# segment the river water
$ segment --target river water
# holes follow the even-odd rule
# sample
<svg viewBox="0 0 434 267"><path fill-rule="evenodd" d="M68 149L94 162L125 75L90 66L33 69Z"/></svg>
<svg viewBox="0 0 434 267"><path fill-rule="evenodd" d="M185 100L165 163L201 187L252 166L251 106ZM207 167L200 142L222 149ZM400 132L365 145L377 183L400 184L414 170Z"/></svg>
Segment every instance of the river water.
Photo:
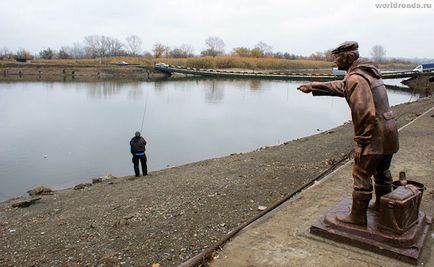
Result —
<svg viewBox="0 0 434 267"><path fill-rule="evenodd" d="M23 194L35 186L43 185L56 189L90 181L90 178L110 174L117 176L133 174L129 142L135 131L140 129L143 120L143 135L147 141L148 167L151 171L205 159L254 150L260 147L280 144L286 141L317 133L335 127L350 119L349 110L344 98L316 97L295 90L301 82L261 80L180 80L176 81L141 82L96 82L92 83L68 82L0 82L0 191L0 201ZM418 99L409 92L389 90L389 99L392 105ZM390 81L395 85L399 81Z"/></svg>

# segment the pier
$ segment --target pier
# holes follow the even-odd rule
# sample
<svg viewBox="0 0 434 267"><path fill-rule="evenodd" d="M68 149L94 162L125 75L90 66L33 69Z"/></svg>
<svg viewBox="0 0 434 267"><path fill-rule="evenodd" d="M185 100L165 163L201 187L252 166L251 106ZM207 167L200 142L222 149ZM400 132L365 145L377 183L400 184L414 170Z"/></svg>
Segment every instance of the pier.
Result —
<svg viewBox="0 0 434 267"><path fill-rule="evenodd" d="M276 71L270 72L244 71L223 70L209 69L203 69L180 66L169 65L162 63L158 63L154 65L154 69L172 75L172 73L177 73L195 76L221 77L224 78L245 78L250 79L254 78L261 79L295 80L316 80L320 81L335 80L343 79L344 75L338 75L315 73L288 73ZM397 71L395 72L386 72L382 73L382 78L385 79L414 78L426 74L415 71Z"/></svg>

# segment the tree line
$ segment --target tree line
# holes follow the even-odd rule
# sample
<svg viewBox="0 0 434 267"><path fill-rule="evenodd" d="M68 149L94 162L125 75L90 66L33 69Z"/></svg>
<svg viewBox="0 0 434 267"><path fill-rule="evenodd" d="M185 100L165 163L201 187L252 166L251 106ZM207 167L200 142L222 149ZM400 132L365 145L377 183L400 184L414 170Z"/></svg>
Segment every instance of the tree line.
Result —
<svg viewBox="0 0 434 267"><path fill-rule="evenodd" d="M194 52L193 46L188 44L183 44L176 47L172 47L158 42L153 44L152 52L147 52L142 49L143 41L138 35L131 35L126 37L124 43L116 38L102 35L91 35L85 37L82 43L75 43L71 46L63 46L58 50L47 48L34 55L22 48L13 53L7 48L0 49L0 58L12 58L29 60L34 58L51 59L69 59L92 58L99 58L123 56L123 57L134 56L142 56L150 58L185 58L201 56L212 56L227 55L243 57L260 58L273 58L288 59L292 60L297 59L306 59L332 62L335 59L331 53L331 49L321 52L315 52L308 56L297 55L287 52L274 52L271 46L266 43L261 41L252 48L246 47L235 47L229 53L225 53L225 43L220 37L212 36L208 37L205 41L205 47L198 56ZM370 52L372 58L378 62L385 63L386 50L380 45L375 45ZM394 60L393 62L401 61L403 63L408 63L401 60Z"/></svg>
<svg viewBox="0 0 434 267"><path fill-rule="evenodd" d="M58 50L47 48L40 51L37 55L33 55L25 49L21 48L16 51L16 53L13 53L7 48L0 49L0 58L16 58L31 59L35 58L50 59L67 59L94 58L98 58L120 56L142 56L143 54L141 47L143 42L137 35L132 35L125 38L125 42L122 42L115 38L101 35L91 35L84 38L83 44L75 43L71 46L63 46Z"/></svg>

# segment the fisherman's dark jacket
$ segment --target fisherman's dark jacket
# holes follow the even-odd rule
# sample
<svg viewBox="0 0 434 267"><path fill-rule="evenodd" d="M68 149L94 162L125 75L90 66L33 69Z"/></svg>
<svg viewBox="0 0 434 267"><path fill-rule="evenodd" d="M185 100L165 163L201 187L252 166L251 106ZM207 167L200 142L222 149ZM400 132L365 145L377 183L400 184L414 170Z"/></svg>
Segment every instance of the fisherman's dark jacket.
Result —
<svg viewBox="0 0 434 267"><path fill-rule="evenodd" d="M327 95L345 97L351 111L352 120L354 125L354 138L356 145L363 148L362 155L382 155L395 153L399 150L398 134L394 116L390 108L387 95L386 88L381 78L380 72L376 64L360 57L352 65L345 76L344 80L321 83L317 82L312 82L312 95Z"/></svg>
<svg viewBox="0 0 434 267"><path fill-rule="evenodd" d="M131 149L131 153L138 153L145 152L146 148L146 143L147 143L143 137L139 136L140 137L133 137L130 142Z"/></svg>

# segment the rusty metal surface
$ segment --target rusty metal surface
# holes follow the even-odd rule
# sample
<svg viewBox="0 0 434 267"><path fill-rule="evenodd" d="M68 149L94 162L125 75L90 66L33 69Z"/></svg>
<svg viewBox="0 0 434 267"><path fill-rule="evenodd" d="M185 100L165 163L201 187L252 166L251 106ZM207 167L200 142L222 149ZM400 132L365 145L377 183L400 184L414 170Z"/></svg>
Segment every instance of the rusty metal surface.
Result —
<svg viewBox="0 0 434 267"><path fill-rule="evenodd" d="M335 218L337 214L347 213L351 208L352 198L344 198L325 215L312 225L310 229L311 233L325 238L344 243L397 259L408 263L417 265L420 259L425 242L432 226L432 218L427 216L423 212L419 212L418 223L406 232L400 235L386 230L380 230L379 223L378 213L368 210L368 226L360 226L338 222Z"/></svg>

